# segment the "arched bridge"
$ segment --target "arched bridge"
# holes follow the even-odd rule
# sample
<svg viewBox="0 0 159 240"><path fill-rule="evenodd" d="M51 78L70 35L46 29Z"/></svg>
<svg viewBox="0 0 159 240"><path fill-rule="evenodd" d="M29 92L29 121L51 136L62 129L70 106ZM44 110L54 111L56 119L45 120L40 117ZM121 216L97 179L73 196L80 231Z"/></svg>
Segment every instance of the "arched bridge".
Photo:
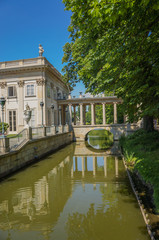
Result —
<svg viewBox="0 0 159 240"><path fill-rule="evenodd" d="M113 134L114 138L114 140L119 140L120 136L123 134L127 135L129 134L138 128L137 124L108 124L106 125L73 125L74 139L76 141L84 141L87 134L89 132L92 130L99 129L104 129L109 131Z"/></svg>

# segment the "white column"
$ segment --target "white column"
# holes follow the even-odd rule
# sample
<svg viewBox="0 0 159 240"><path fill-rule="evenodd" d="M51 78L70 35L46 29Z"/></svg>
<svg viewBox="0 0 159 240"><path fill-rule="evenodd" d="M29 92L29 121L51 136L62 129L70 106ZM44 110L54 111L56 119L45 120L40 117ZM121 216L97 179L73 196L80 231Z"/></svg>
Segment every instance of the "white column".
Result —
<svg viewBox="0 0 159 240"><path fill-rule="evenodd" d="M93 157L93 176L97 175L96 174L96 157Z"/></svg>
<svg viewBox="0 0 159 240"><path fill-rule="evenodd" d="M69 104L69 125L72 125L72 104Z"/></svg>
<svg viewBox="0 0 159 240"><path fill-rule="evenodd" d="M37 81L36 79L37 87L36 85L37 91L37 101L36 116L37 114L36 121L36 126L41 126L42 120L42 115L41 110L40 103L43 99L43 86L44 82L43 79L38 79Z"/></svg>
<svg viewBox="0 0 159 240"><path fill-rule="evenodd" d="M85 174L84 169L84 157L82 157L82 176L83 178Z"/></svg>
<svg viewBox="0 0 159 240"><path fill-rule="evenodd" d="M107 177L107 158L108 157L104 156L104 176Z"/></svg>
<svg viewBox="0 0 159 240"><path fill-rule="evenodd" d="M24 80L23 82L22 80L18 82L18 100L19 98L18 105L18 125L22 128L24 124L23 121L24 121L22 115L22 114L24 110ZM18 129L19 132L21 129Z"/></svg>
<svg viewBox="0 0 159 240"><path fill-rule="evenodd" d="M76 125L76 106L75 105L73 106L74 110L74 125Z"/></svg>
<svg viewBox="0 0 159 240"><path fill-rule="evenodd" d="M81 102L80 107L80 125L83 125L83 104Z"/></svg>
<svg viewBox="0 0 159 240"><path fill-rule="evenodd" d="M106 119L105 116L106 118L105 111L105 103L102 103L103 107L103 125L107 124L106 123Z"/></svg>
<svg viewBox="0 0 159 240"><path fill-rule="evenodd" d="M42 85L43 91L43 100L44 104L43 111L43 122L45 126L46 124L46 119L47 113L46 100L46 81L44 78L43 83L43 87Z"/></svg>
<svg viewBox="0 0 159 240"><path fill-rule="evenodd" d="M73 164L73 160L72 160L71 173L71 178L73 178L74 174Z"/></svg>
<svg viewBox="0 0 159 240"><path fill-rule="evenodd" d="M83 108L83 120L85 126L86 123L86 105L84 105Z"/></svg>
<svg viewBox="0 0 159 240"><path fill-rule="evenodd" d="M118 104L114 103L114 124L118 123L117 122L117 105Z"/></svg>
<svg viewBox="0 0 159 240"><path fill-rule="evenodd" d="M94 109L95 111L94 106L95 108L94 103L91 103L91 125L95 125L95 120L94 122L95 118L95 114L94 116L95 112Z"/></svg>
<svg viewBox="0 0 159 240"><path fill-rule="evenodd" d="M119 158L115 157L115 176L118 177L118 159Z"/></svg>

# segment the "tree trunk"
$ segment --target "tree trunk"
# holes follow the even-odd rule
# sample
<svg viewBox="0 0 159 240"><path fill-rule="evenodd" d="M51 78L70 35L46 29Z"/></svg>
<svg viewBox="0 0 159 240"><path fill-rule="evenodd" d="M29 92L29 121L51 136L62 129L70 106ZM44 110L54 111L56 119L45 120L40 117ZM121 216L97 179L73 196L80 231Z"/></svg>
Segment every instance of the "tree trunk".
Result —
<svg viewBox="0 0 159 240"><path fill-rule="evenodd" d="M149 132L154 131L154 127L153 118L154 117L150 116L147 115L143 117L143 129Z"/></svg>

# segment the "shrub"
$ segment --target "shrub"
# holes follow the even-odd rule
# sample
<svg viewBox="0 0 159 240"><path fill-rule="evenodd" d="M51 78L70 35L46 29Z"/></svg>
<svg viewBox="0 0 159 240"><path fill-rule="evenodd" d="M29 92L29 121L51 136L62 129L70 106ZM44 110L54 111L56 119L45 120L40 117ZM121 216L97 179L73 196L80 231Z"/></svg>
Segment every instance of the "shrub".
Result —
<svg viewBox="0 0 159 240"><path fill-rule="evenodd" d="M130 153L129 154L126 150L124 153L125 161L130 164L135 164L135 163L137 159L134 155L135 155L134 152Z"/></svg>
<svg viewBox="0 0 159 240"><path fill-rule="evenodd" d="M8 123L4 123L4 132L6 132L9 127L9 124ZM2 134L2 121L0 124L0 134Z"/></svg>

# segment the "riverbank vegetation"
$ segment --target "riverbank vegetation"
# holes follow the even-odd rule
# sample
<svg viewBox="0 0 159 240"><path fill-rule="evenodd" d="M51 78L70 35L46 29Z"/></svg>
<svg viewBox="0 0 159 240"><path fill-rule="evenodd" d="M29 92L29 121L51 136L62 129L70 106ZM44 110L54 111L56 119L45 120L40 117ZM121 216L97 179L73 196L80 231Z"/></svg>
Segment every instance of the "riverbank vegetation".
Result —
<svg viewBox="0 0 159 240"><path fill-rule="evenodd" d="M132 172L138 172L142 178L146 183L151 185L153 189L153 197L154 203L156 207L156 211L159 212L159 133L158 131L148 132L147 132L142 129L140 129L133 134L126 137L122 136L120 140L120 145L123 151L124 156L126 161L129 168Z"/></svg>

